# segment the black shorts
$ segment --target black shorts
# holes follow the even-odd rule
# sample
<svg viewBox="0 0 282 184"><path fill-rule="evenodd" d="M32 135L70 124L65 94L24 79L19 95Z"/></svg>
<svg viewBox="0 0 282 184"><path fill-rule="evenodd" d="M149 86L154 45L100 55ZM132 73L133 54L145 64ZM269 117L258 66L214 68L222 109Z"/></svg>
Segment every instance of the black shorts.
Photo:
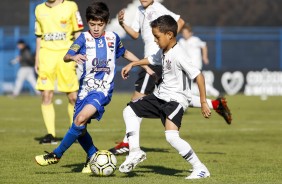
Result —
<svg viewBox="0 0 282 184"><path fill-rule="evenodd" d="M141 98L131 102L128 104L131 107L138 117L147 118L160 118L164 126L165 126L165 122L166 118L167 118L173 122L179 129L181 125L181 121L184 113L183 108L179 103L174 101L166 102L162 100L157 98L153 93L149 95Z"/></svg>
<svg viewBox="0 0 282 184"><path fill-rule="evenodd" d="M140 92L138 93L146 94L146 95L150 94L154 91L156 83L154 78L149 75L142 67L140 72L139 72L137 81L135 83L135 91ZM157 76L161 79L162 73L162 66L160 65L149 65L150 68L155 72Z"/></svg>

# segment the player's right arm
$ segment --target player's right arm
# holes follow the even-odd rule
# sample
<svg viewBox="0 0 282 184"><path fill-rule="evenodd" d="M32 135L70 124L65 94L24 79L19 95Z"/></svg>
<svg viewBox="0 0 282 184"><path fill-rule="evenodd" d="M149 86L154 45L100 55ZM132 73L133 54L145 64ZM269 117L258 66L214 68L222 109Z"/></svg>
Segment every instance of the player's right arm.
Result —
<svg viewBox="0 0 282 184"><path fill-rule="evenodd" d="M87 62L87 58L86 55L78 54L74 55L66 54L63 59L65 62L69 62L74 61L78 64L83 64L86 60Z"/></svg>
<svg viewBox="0 0 282 184"><path fill-rule="evenodd" d="M185 23L185 21L181 18L179 18L177 22L178 28L177 33L179 33L183 27Z"/></svg>
<svg viewBox="0 0 282 184"><path fill-rule="evenodd" d="M82 51L81 48L85 45L86 41L83 33L82 32L79 36L73 43L66 54L63 59L65 63L66 62L70 62L74 61L78 64L83 64L86 60L87 62L87 57L85 51Z"/></svg>
<svg viewBox="0 0 282 184"><path fill-rule="evenodd" d="M124 19L124 15L125 11L123 10L121 10L118 14L118 19L119 23L121 26L125 31L128 35L130 35L133 39L137 39L139 36L139 32L134 31L131 27L125 24Z"/></svg>

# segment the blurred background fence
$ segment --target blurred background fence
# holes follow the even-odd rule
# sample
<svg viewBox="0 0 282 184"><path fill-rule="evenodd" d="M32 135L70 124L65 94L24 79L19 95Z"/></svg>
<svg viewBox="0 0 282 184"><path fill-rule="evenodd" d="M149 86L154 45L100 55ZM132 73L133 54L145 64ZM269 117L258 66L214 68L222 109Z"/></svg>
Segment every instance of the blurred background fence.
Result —
<svg viewBox="0 0 282 184"><path fill-rule="evenodd" d="M195 26L194 31L195 35L206 41L208 45L210 63L202 69L210 71L214 74L212 81L215 87L219 89L222 93L226 93L233 94L226 88L235 88L237 83L242 83L242 86L235 93L242 92L248 95L260 95L260 93L246 93L246 85L248 85L248 75L250 71L254 71L261 72L261 77L270 80L275 80L274 86L276 92L269 93L269 95L282 95L282 77L281 71L282 69L282 27L217 27ZM35 51L34 20L34 9L37 4L43 1L31 1L29 5L29 26L0 26L0 33L0 94L10 93L13 88L15 78L18 67L10 64L10 62L18 53L16 48L16 44L19 39L23 39L29 44L33 51ZM134 52L140 59L143 55L143 44L141 39L133 40L127 36L122 39L124 45L130 50ZM119 74L119 70L116 80L120 84L115 86L117 91L131 91L135 88L133 84L136 76L137 70L131 74L130 82L123 82ZM227 71L230 75L226 79L225 86L222 78ZM265 82L256 85L269 88L269 84ZM232 74L238 71L241 72L241 79ZM126 63L122 58L118 68L120 70L122 66ZM29 91L29 86L25 84L24 90ZM263 91L262 87L257 91ZM85 27L87 26L84 21ZM133 85L128 85L130 83Z"/></svg>

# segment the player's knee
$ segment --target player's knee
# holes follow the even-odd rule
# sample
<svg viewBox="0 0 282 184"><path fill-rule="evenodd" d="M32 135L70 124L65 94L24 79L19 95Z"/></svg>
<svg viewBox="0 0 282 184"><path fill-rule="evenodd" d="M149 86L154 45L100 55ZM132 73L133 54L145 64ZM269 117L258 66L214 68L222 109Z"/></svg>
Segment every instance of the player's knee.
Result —
<svg viewBox="0 0 282 184"><path fill-rule="evenodd" d="M87 119L87 117L85 115L81 114L77 115L77 116L74 122L76 126L84 125L86 123Z"/></svg>
<svg viewBox="0 0 282 184"><path fill-rule="evenodd" d="M43 91L42 94L42 103L46 105L49 104L51 104L52 103L53 93L52 93L49 91Z"/></svg>
<svg viewBox="0 0 282 184"><path fill-rule="evenodd" d="M128 105L123 111L123 117L125 118L131 116L135 116L133 115L137 116L136 115L132 108Z"/></svg>
<svg viewBox="0 0 282 184"><path fill-rule="evenodd" d="M77 125L74 123L73 123L69 131L73 134L78 136L82 136L86 133L87 129L86 131L86 126L84 125Z"/></svg>
<svg viewBox="0 0 282 184"><path fill-rule="evenodd" d="M169 144L174 145L174 142L178 140L177 139L179 138L179 132L176 130L169 130L165 131L165 134L166 140Z"/></svg>

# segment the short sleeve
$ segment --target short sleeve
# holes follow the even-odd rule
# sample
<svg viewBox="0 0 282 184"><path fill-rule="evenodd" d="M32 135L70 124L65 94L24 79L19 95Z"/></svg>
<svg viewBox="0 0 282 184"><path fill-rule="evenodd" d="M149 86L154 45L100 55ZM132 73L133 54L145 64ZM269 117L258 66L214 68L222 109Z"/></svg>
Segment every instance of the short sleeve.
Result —
<svg viewBox="0 0 282 184"><path fill-rule="evenodd" d="M123 55L124 55L125 51L126 50L121 41L119 36L116 34L115 33L116 37L116 58L118 58Z"/></svg>
<svg viewBox="0 0 282 184"><path fill-rule="evenodd" d="M199 37L198 39L198 43L199 47L201 47L202 48L206 46L206 42L202 41Z"/></svg>
<svg viewBox="0 0 282 184"><path fill-rule="evenodd" d="M155 65L162 65L162 51L160 48L157 53L152 55L151 55L147 58L150 64Z"/></svg>
<svg viewBox="0 0 282 184"><path fill-rule="evenodd" d="M189 78L193 80L194 78L200 74L200 70L196 67L193 64L190 57L185 54L181 48L180 47L178 53L175 57L175 62L176 60L180 68L188 74Z"/></svg>
<svg viewBox="0 0 282 184"><path fill-rule="evenodd" d="M85 45L85 37L83 33L81 33L78 38L74 41L67 53L68 54L73 55L71 56L78 54L78 53L82 54L86 54L84 53L80 53L81 48Z"/></svg>
<svg viewBox="0 0 282 184"><path fill-rule="evenodd" d="M73 31L76 32L82 30L84 28L82 19L79 10L78 12L78 7L76 3L73 2L72 9L72 16L71 18L73 26Z"/></svg>

